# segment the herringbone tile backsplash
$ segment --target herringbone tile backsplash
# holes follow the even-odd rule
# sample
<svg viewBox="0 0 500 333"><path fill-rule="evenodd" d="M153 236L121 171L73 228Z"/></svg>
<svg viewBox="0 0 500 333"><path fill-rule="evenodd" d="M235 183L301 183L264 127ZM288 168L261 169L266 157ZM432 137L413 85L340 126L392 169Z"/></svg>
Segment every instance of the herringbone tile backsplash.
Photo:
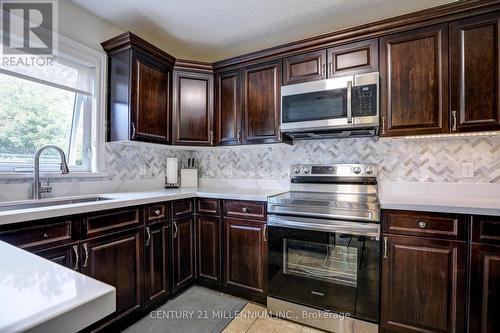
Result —
<svg viewBox="0 0 500 333"><path fill-rule="evenodd" d="M386 181L423 182L481 182L500 183L500 137L470 137L466 138L412 139L379 140L372 138L363 138L328 140L298 141L292 146L274 145L254 147L250 146L230 149L215 149L195 151L194 156L200 164L200 176L210 178L274 179L288 178L290 164L311 163L376 163L379 167L379 179ZM465 179L461 177L461 165L462 161L474 163L475 172L473 178Z"/></svg>

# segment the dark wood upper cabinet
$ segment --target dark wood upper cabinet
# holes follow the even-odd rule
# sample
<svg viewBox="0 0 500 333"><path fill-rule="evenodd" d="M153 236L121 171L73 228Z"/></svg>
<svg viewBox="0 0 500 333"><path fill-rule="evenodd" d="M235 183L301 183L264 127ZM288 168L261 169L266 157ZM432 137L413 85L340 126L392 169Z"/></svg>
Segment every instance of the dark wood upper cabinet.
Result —
<svg viewBox="0 0 500 333"><path fill-rule="evenodd" d="M165 299L169 294L170 255L169 228L168 222L159 222L149 225L145 229L145 303L148 304L158 302Z"/></svg>
<svg viewBox="0 0 500 333"><path fill-rule="evenodd" d="M466 246L465 242L442 240L433 240L424 238L389 235L384 235L384 242L387 238L387 244L384 248L382 263L381 317L380 332L399 332L406 333L429 332L437 332L458 333L465 332L465 316Z"/></svg>
<svg viewBox="0 0 500 333"><path fill-rule="evenodd" d="M107 137L108 141L117 141L132 140L166 144L170 143L171 76L175 59L171 56L135 35L127 32L102 43L103 48L108 54L108 112Z"/></svg>
<svg viewBox="0 0 500 333"><path fill-rule="evenodd" d="M326 78L326 69L327 55L326 50L318 50L302 54L296 55L284 58L283 61L283 85L313 81L324 79Z"/></svg>
<svg viewBox="0 0 500 333"><path fill-rule="evenodd" d="M173 144L182 145L195 145L206 146L213 145L214 141L213 128L213 78L212 74L183 71L174 71L173 86L173 113L172 122Z"/></svg>
<svg viewBox="0 0 500 333"><path fill-rule="evenodd" d="M82 242L82 250L81 261L82 273L103 282L116 287L116 311L111 315L102 321L106 325L117 320L122 317L139 309L142 303L143 273L143 242L144 236L142 227L111 234L104 236L90 239Z"/></svg>
<svg viewBox="0 0 500 333"><path fill-rule="evenodd" d="M266 222L239 219L229 218L224 218L224 286L235 289L252 295L263 296L267 296L267 247Z"/></svg>
<svg viewBox="0 0 500 333"><path fill-rule="evenodd" d="M241 83L241 77L239 69L227 72L221 73L216 76L216 140L218 145L234 145L241 144L241 91L240 87Z"/></svg>
<svg viewBox="0 0 500 333"><path fill-rule="evenodd" d="M449 132L448 123L448 24L442 24L380 38L380 63L381 83L380 87L381 103L381 136L437 134Z"/></svg>
<svg viewBox="0 0 500 333"><path fill-rule="evenodd" d="M195 233L194 216L188 216L173 220L173 228L172 232L173 246L173 287L175 292L191 283L195 277Z"/></svg>
<svg viewBox="0 0 500 333"><path fill-rule="evenodd" d="M364 73L378 71L379 66L378 57L378 39L372 39L338 46L327 49L328 59L328 77L335 77L339 76Z"/></svg>
<svg viewBox="0 0 500 333"><path fill-rule="evenodd" d="M246 67L243 70L243 121L244 125L243 132L243 144L273 143L281 141L281 135L279 130L280 118L280 100L281 78L281 59Z"/></svg>
<svg viewBox="0 0 500 333"><path fill-rule="evenodd" d="M500 81L499 54L500 36L499 13L489 15L479 16L450 23L451 103L451 132L458 132L494 130L500 129L499 79Z"/></svg>
<svg viewBox="0 0 500 333"><path fill-rule="evenodd" d="M500 306L500 247L482 244L477 244L473 243L471 246L471 264L470 269L471 273L470 280L469 332L474 333L493 333L500 332L500 318L498 315L498 310Z"/></svg>
<svg viewBox="0 0 500 333"><path fill-rule="evenodd" d="M197 251L197 278L206 282L218 285L221 281L220 276L221 259L220 242L221 226L219 217L215 216L210 216L198 215L196 218L196 233L197 237L196 241Z"/></svg>

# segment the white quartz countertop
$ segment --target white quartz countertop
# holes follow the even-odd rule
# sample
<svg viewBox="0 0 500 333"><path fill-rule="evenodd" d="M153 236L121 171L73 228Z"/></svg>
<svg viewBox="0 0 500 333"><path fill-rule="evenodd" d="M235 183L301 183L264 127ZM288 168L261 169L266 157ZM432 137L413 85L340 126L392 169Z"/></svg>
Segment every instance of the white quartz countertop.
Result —
<svg viewBox="0 0 500 333"><path fill-rule="evenodd" d="M64 333L77 332L110 314L115 311L116 303L116 293L115 288L62 266L1 241L0 243L0 333L13 332L39 332Z"/></svg>
<svg viewBox="0 0 500 333"><path fill-rule="evenodd" d="M99 194L99 196L109 199L101 201L69 204L8 211L0 211L0 225L40 219L86 213L91 212L153 203L195 197L258 201L267 201L267 197L273 195L285 192L284 190L274 189L244 189L213 187L199 187L195 188L167 189L163 190ZM87 196L79 196L79 198ZM53 198L56 200L61 198Z"/></svg>

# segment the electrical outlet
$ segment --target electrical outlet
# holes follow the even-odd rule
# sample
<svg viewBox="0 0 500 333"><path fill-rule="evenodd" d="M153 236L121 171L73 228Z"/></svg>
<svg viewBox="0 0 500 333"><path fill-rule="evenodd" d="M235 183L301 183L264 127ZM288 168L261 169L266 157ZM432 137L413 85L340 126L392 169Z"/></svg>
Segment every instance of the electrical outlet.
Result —
<svg viewBox="0 0 500 333"><path fill-rule="evenodd" d="M229 165L227 169L227 174L231 176L233 175L233 169L232 165Z"/></svg>
<svg viewBox="0 0 500 333"><path fill-rule="evenodd" d="M462 174L462 178L473 178L474 174L474 164L471 162L462 162L461 172Z"/></svg>
<svg viewBox="0 0 500 333"><path fill-rule="evenodd" d="M146 176L147 172L147 170L146 165L140 165L139 170L139 175L142 176Z"/></svg>

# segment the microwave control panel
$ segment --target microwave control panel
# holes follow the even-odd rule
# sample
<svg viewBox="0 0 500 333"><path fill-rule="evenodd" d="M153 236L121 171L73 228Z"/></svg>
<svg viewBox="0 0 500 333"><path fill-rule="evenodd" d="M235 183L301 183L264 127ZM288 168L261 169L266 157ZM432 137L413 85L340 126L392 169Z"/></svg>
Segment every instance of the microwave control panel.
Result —
<svg viewBox="0 0 500 333"><path fill-rule="evenodd" d="M362 116L377 116L377 102L378 104L377 95L377 84L370 84L366 85L357 86L353 87L353 116L357 117Z"/></svg>

